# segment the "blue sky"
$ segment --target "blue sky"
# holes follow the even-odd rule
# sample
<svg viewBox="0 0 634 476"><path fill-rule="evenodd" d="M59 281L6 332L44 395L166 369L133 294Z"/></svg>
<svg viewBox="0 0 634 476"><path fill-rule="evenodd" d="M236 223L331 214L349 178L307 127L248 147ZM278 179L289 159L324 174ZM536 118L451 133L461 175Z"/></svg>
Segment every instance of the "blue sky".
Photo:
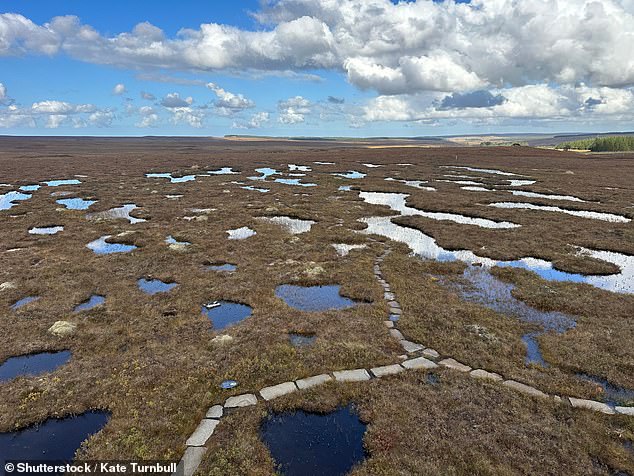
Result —
<svg viewBox="0 0 634 476"><path fill-rule="evenodd" d="M538 132L630 130L634 113L634 55L621 46L634 40L634 11L630 0L607 0L600 8L589 0L538 1L523 5L509 0L480 0L471 4L423 1L399 2L384 0L281 0L232 2L113 0L105 4L76 0L4 0L0 6L0 134L103 135L201 135L250 134L261 135L402 136L508 132ZM584 28L575 27L575 16Z"/></svg>

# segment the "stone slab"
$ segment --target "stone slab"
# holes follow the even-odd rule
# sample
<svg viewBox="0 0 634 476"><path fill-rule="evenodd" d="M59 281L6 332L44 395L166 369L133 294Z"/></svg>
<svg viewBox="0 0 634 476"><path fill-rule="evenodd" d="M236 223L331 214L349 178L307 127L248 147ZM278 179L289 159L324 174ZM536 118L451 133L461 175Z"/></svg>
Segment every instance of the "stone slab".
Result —
<svg viewBox="0 0 634 476"><path fill-rule="evenodd" d="M390 311L393 314L402 315L402 310L399 308L391 308Z"/></svg>
<svg viewBox="0 0 634 476"><path fill-rule="evenodd" d="M404 336L403 335L398 329L393 328L389 330L391 336L396 339L400 341L400 340L404 340Z"/></svg>
<svg viewBox="0 0 634 476"><path fill-rule="evenodd" d="M387 300L392 301L397 298L396 297L393 292L384 292L384 299Z"/></svg>
<svg viewBox="0 0 634 476"><path fill-rule="evenodd" d="M215 405L211 407L210 407L207 412L206 414L206 418L213 418L218 419L222 417L223 413L223 409L222 405Z"/></svg>
<svg viewBox="0 0 634 476"><path fill-rule="evenodd" d="M296 380L297 387L301 390L307 389L315 386L323 384L332 380L331 376L327 374L320 374L322 375L313 376L302 379Z"/></svg>
<svg viewBox="0 0 634 476"><path fill-rule="evenodd" d="M294 382L285 382L272 386L266 387L260 390L260 393L263 398L268 401L279 397L293 392L297 390L297 388Z"/></svg>
<svg viewBox="0 0 634 476"><path fill-rule="evenodd" d="M625 415L634 416L634 407L633 407L616 406L615 409L616 413Z"/></svg>
<svg viewBox="0 0 634 476"><path fill-rule="evenodd" d="M582 408L607 414L615 414L615 410L610 407L604 403L591 400L581 399L570 397L570 401L573 407L578 408Z"/></svg>
<svg viewBox="0 0 634 476"><path fill-rule="evenodd" d="M470 375L475 378L496 381L502 381L503 377L497 373L489 372L485 370L481 369L475 369L470 372Z"/></svg>
<svg viewBox="0 0 634 476"><path fill-rule="evenodd" d="M422 355L429 358L439 358L440 356L440 354L435 350L431 348L427 348L423 350Z"/></svg>
<svg viewBox="0 0 634 476"><path fill-rule="evenodd" d="M365 369L355 369L354 370L350 370L336 371L332 373L337 381L348 382L365 381L370 379L370 375L368 373Z"/></svg>
<svg viewBox="0 0 634 476"><path fill-rule="evenodd" d="M420 344L406 340L401 340L400 342L405 351L409 353L413 353L424 349L424 346Z"/></svg>
<svg viewBox="0 0 634 476"><path fill-rule="evenodd" d="M423 357L419 357L417 358L404 361L401 365L407 369L431 369L439 367L436 363Z"/></svg>
<svg viewBox="0 0 634 476"><path fill-rule="evenodd" d="M207 441L214 431L219 422L218 420L212 419L203 419L199 424L195 431L191 435L186 442L186 446L204 446Z"/></svg>
<svg viewBox="0 0 634 476"><path fill-rule="evenodd" d="M173 476L193 476L193 475L202 461L204 455L207 450L205 447L188 447L179 463Z"/></svg>
<svg viewBox="0 0 634 476"><path fill-rule="evenodd" d="M405 370L401 365L397 364L392 364L394 365L390 365L372 368L370 370L372 374L376 377L380 377L397 374Z"/></svg>
<svg viewBox="0 0 634 476"><path fill-rule="evenodd" d="M257 404L257 397L253 394L243 394L238 396L229 397L226 401L224 407L227 408L245 407Z"/></svg>
<svg viewBox="0 0 634 476"><path fill-rule="evenodd" d="M388 304L389 307L393 309L401 309L401 308L400 304L396 301L389 301Z"/></svg>
<svg viewBox="0 0 634 476"><path fill-rule="evenodd" d="M470 372L472 369L468 366L459 362L452 358L448 358L441 361L438 363L441 365L451 369L456 370L463 372Z"/></svg>
<svg viewBox="0 0 634 476"><path fill-rule="evenodd" d="M517 391L528 395L537 397L548 398L548 395L541 391L535 388L521 383L513 380L505 380L502 384Z"/></svg>
<svg viewBox="0 0 634 476"><path fill-rule="evenodd" d="M394 327L394 322L389 320L385 321L383 321L384 324L387 328L391 328L390 329Z"/></svg>

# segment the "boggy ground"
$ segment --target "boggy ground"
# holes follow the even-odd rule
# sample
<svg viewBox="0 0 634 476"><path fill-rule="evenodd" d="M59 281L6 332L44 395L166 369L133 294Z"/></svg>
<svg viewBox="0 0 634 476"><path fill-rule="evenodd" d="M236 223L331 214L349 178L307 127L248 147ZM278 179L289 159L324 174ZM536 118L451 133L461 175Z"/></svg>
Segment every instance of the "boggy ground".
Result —
<svg viewBox="0 0 634 476"><path fill-rule="evenodd" d="M364 190L409 192L408 205L522 223L522 229L492 230L417 217L407 219L448 248L464 248L494 258L544 257L566 271L609 272L614 268L598 261L573 257L571 244L634 254L634 226L528 210L505 210L484 206L493 201L527 201L634 216L634 160L627 156L587 156L525 148L378 149L342 148L325 143L301 145L286 142L240 143L201 139L43 139L1 138L0 143L0 182L18 185L85 174L81 185L39 189L31 199L0 213L0 281L17 285L0 293L0 359L44 350L71 349L71 362L52 373L0 383L0 430L5 431L53 417L100 407L112 411L111 422L82 449L82 458L179 459L189 436L209 406L233 394L255 391L264 386L343 368L371 367L395 362L403 351L382 326L388 309L371 271L374 258L384 251L383 243L354 232L363 228L360 217L391 214L386 208L363 204L355 192L338 192L339 185L352 185ZM350 399L369 409L390 402L391 412L362 411L371 425L366 442L372 456L358 474L389 474L389 464L401 464L406 473L417 474L445 465L456 473L504 473L554 468L553 453L574 472L605 473L610 468L631 470L631 459L614 445L614 432L631 441L632 429L627 420L542 405L481 383L447 376L434 393L418 395L416 377L398 377L394 386L379 382L314 391L296 405L310 409L323 402ZM409 257L407 247L394 244L383 269L405 310L399 326L405 335L464 361L555 393L597 397L597 389L572 377L581 370L633 388L631 348L633 298L570 283L549 283L521 270L505 269L500 276L516 284L517 297L539 308L576 314L577 328L562 334L539 337L549 369L525 368L522 336L531 327L464 300L429 276L461 273L461 264L438 264ZM534 185L514 188L544 193L570 194L601 203L568 203L513 196L505 192L469 192L452 183L430 182L436 193L382 180L386 177L431 180L450 174L480 176L483 183L502 190L505 177L437 167L441 164L503 169L538 180ZM291 309L274 296L275 286L283 284L341 284L343 294L368 303L342 311L304 313ZM124 220L93 222L85 219L85 212L61 210L50 193L61 191L97 200L90 213L134 202L140 209L132 213L149 221L132 225ZM214 333L200 305L219 298L250 304L254 315L234 327ZM303 180L320 184L310 188L247 181L257 167L272 167L286 172L288 162L313 167ZM254 439L261 406L224 419L210 444L225 447L234 431ZM227 165L243 172L239 175L200 177L194 182L176 184L144 177L146 172L201 173ZM418 414L440 439L422 436L421 444L453 449L424 452L406 437L412 418L386 418L399 412ZM130 254L97 256L84 246L101 235L120 235L116 240L139 246ZM317 221L310 232L293 236L274 225L253 218L266 215L288 215ZM251 456L245 448L233 449L249 471L267 473L272 467L263 445ZM170 293L147 296L137 288L136 280L147 275L179 283ZM461 430L464 420L500 421L490 432L506 444L497 454L483 432ZM522 445L522 458L515 458L513 433L526 431L531 442L557 441L557 448ZM78 324L75 335L59 339L46 331L58 319ZM71 310L94 293L106 296L106 305L78 315ZM289 332L313 333L318 337L312 347L296 348L287 341ZM226 453L210 451L201 472L222 471ZM205 271L204 263L219 261L239 265L233 275ZM368 247L339 258L330 243L366 243ZM29 236L30 226L63 225L65 231L53 236ZM244 241L228 241L226 231L244 226L258 233ZM182 252L172 250L163 242L168 235L193 243ZM352 169L369 174L364 180L348 180L328 174ZM8 307L27 294L43 298L15 312ZM272 189L268 194L240 189L233 180ZM219 383L228 377L241 383L235 390L220 390ZM234 340L224 347L211 342L217 334L229 334ZM461 395L460 426L449 402ZM433 418L418 410L434 403ZM280 406L300 398L293 396L275 403ZM377 169L362 166L367 162L385 165ZM313 161L333 161L336 165L315 165ZM573 459L573 446L585 457ZM167 200L167 195L184 194L181 199ZM474 323L489 333L474 332ZM193 207L213 210L195 213Z"/></svg>

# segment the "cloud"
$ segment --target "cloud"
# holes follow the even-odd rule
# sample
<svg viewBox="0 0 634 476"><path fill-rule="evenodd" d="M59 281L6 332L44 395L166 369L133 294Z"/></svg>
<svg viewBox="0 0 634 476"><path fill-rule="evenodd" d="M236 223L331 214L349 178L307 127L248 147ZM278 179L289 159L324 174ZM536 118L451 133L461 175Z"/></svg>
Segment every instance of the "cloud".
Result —
<svg viewBox="0 0 634 476"><path fill-rule="evenodd" d="M153 107L149 106L143 106L138 109L138 114L141 116L139 121L135 125L136 127L145 128L152 127L156 127L160 120L159 116Z"/></svg>
<svg viewBox="0 0 634 476"><path fill-rule="evenodd" d="M343 98L332 96L328 96L327 99L328 102L334 104L343 104L345 103L345 99Z"/></svg>
<svg viewBox="0 0 634 476"><path fill-rule="evenodd" d="M141 90L140 97L143 99L147 100L152 101L156 100L156 96L148 92L142 91Z"/></svg>
<svg viewBox="0 0 634 476"><path fill-rule="evenodd" d="M468 3L419 1L395 2L388 0L280 0L266 3L253 16L264 26L251 30L215 23L202 24L198 29L182 29L172 38L150 23L141 23L130 31L106 36L72 16L56 17L47 23L37 24L22 15L12 13L0 14L0 55L65 54L79 60L139 70L274 72L309 72L320 69L343 72L352 84L362 89L374 89L381 95L415 94L427 91L458 92L554 83L571 86L582 83L597 87L623 88L634 84L634 57L627 46L634 44L634 6L632 0L541 0L530 2L511 0L473 0Z"/></svg>
<svg viewBox="0 0 634 476"><path fill-rule="evenodd" d="M225 90L217 85L210 82L205 86L209 89L218 97L214 104L218 114L228 116L243 111L243 110L255 107L255 103L241 94L235 94Z"/></svg>
<svg viewBox="0 0 634 476"><path fill-rule="evenodd" d="M2 83L0 83L0 105L11 105L14 101L8 96L6 86Z"/></svg>
<svg viewBox="0 0 634 476"><path fill-rule="evenodd" d="M161 100L160 104L167 108L182 108L190 106L193 102L193 97L181 98L178 92L173 93L169 93Z"/></svg>
<svg viewBox="0 0 634 476"><path fill-rule="evenodd" d="M234 121L232 127L239 129L257 129L261 127L270 120L270 114L267 112L258 112L253 114L248 121Z"/></svg>
<svg viewBox="0 0 634 476"><path fill-rule="evenodd" d="M459 93L453 93L450 95L444 97L440 102L439 109L466 108L470 108L489 107L501 104L506 100L501 94L494 95L486 90L479 90L463 94Z"/></svg>
<svg viewBox="0 0 634 476"><path fill-rule="evenodd" d="M126 92L126 88L124 84L120 83L119 83L115 85L112 91L113 94L116 95L121 95L125 93Z"/></svg>
<svg viewBox="0 0 634 476"><path fill-rule="evenodd" d="M278 122L285 124L295 124L304 122L305 116L311 113L311 102L301 96L297 96L278 102L278 114L279 112Z"/></svg>

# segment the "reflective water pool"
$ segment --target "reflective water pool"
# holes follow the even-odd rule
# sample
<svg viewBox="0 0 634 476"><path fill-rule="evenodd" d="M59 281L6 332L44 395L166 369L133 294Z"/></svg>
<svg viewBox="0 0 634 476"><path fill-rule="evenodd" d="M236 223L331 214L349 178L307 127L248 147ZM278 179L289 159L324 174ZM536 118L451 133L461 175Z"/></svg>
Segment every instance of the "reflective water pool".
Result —
<svg viewBox="0 0 634 476"><path fill-rule="evenodd" d="M304 286L291 285L287 284L278 286L275 291L275 295L283 300L289 306L299 310L312 312L339 309L343 309L355 306L357 303L351 299L340 295L340 285Z"/></svg>
<svg viewBox="0 0 634 476"><path fill-rule="evenodd" d="M218 301L215 301L202 306L202 313L210 319L214 330L221 330L231 326L249 317L252 313L252 308L247 305L229 301L222 300Z"/></svg>
<svg viewBox="0 0 634 476"><path fill-rule="evenodd" d="M0 365L0 382L6 381L21 376L34 376L53 371L70 360L71 356L71 351L58 351L56 352L44 352L12 357L8 359Z"/></svg>

